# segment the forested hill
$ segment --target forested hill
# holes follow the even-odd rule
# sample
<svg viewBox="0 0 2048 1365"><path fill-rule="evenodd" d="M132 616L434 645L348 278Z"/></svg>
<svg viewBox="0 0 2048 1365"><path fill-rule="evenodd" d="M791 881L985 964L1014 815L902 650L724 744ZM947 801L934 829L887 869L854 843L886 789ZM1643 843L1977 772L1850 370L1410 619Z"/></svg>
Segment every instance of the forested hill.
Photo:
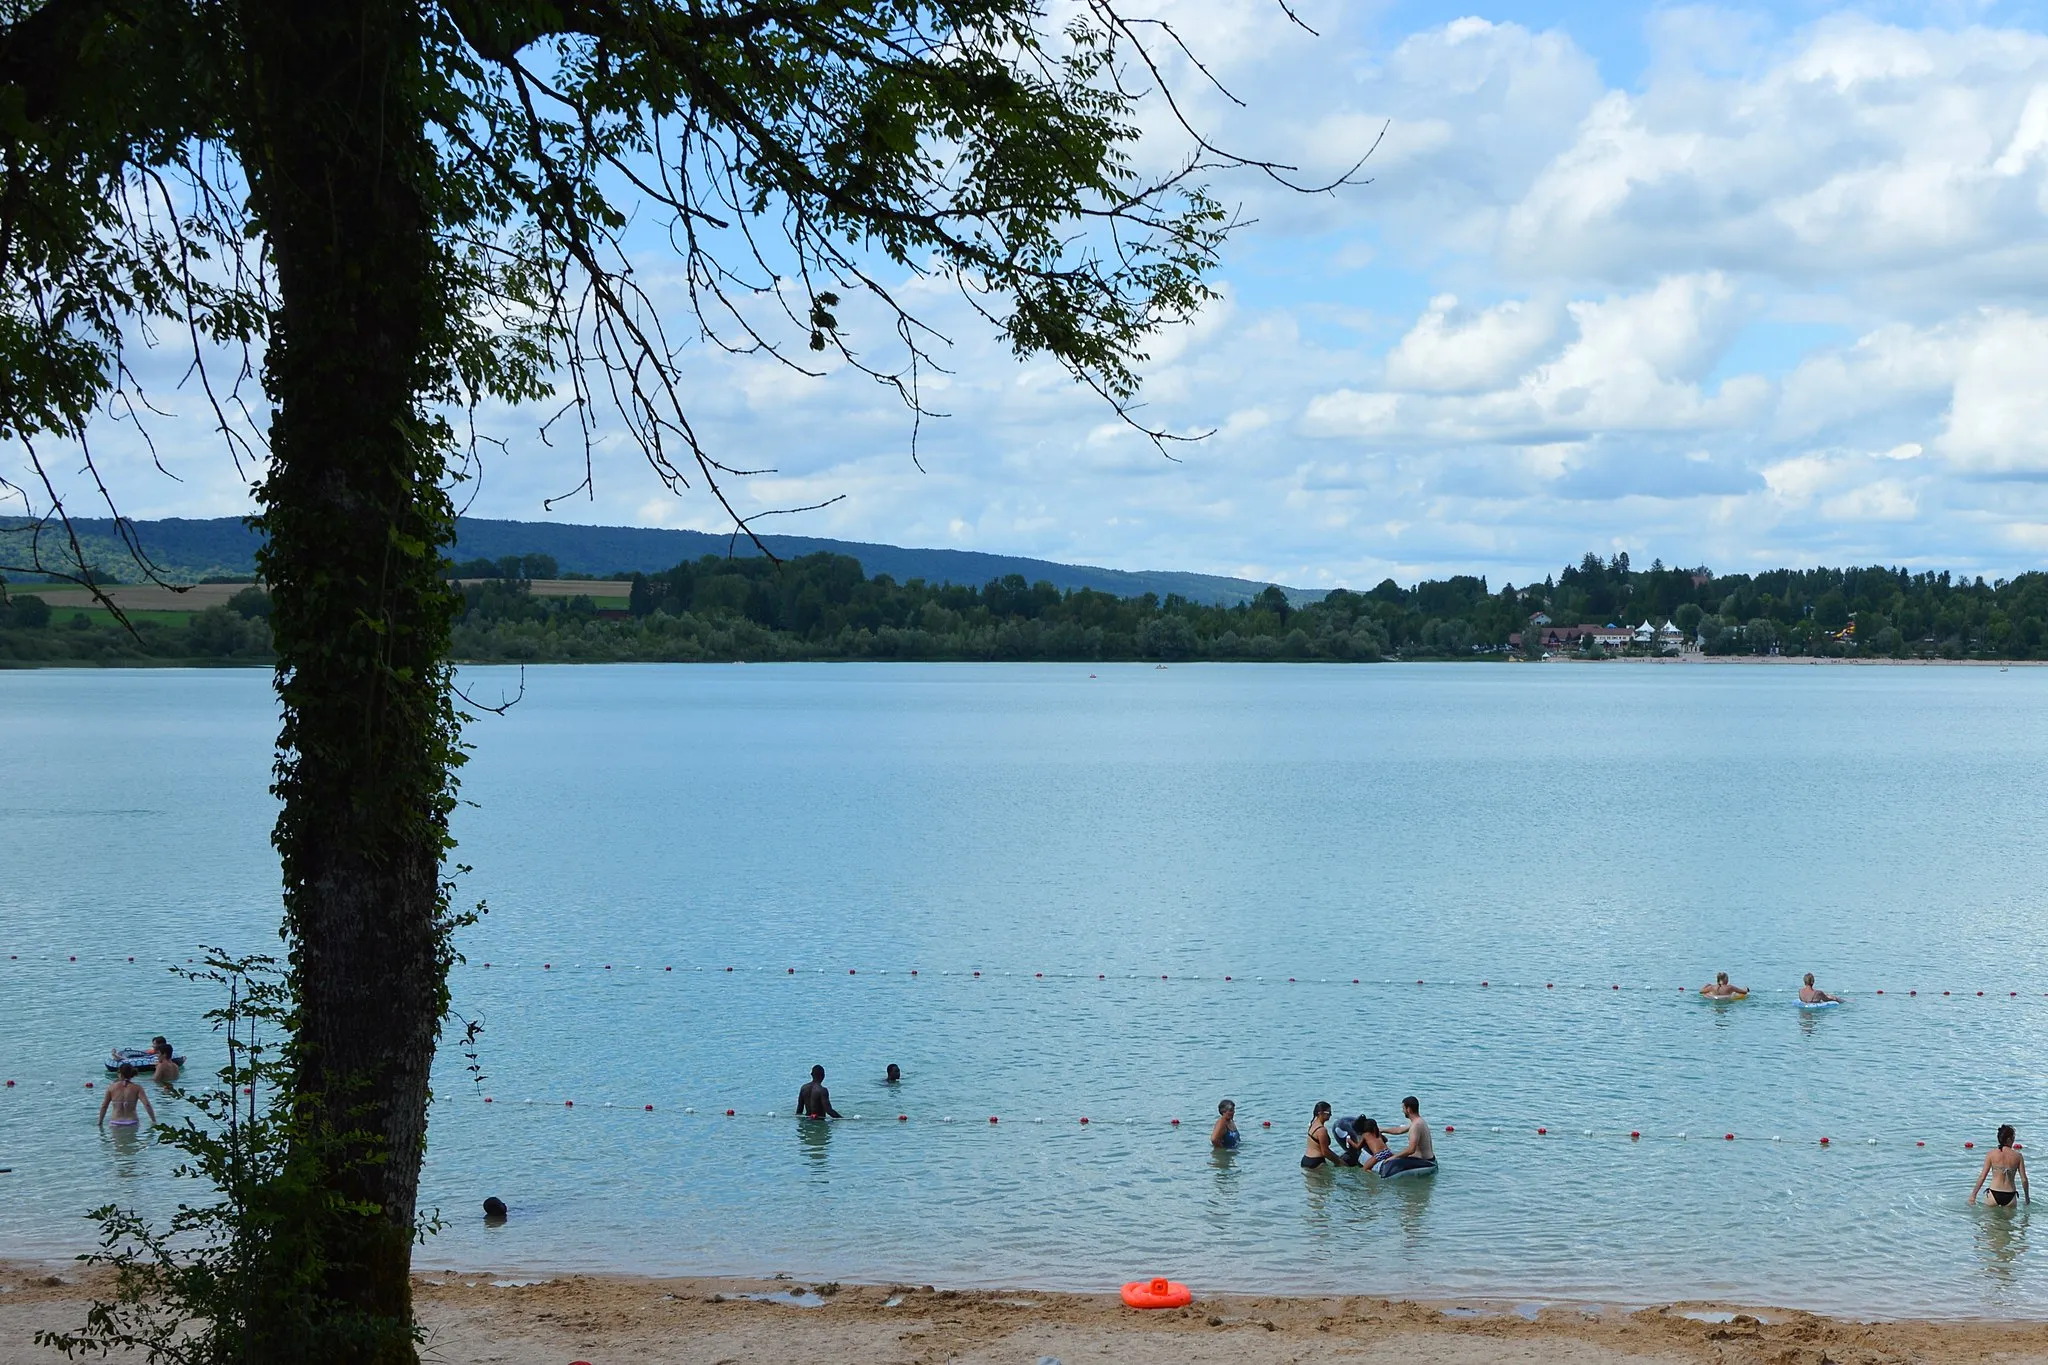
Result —
<svg viewBox="0 0 2048 1365"><path fill-rule="evenodd" d="M1554 628L1529 629L1535 615L1559 624L1673 622L1676 630L1638 646L1632 629L1614 642L1621 653L1698 649L1709 655L1801 655L1855 658L2048 659L2048 573L1996 581L1878 567L1716 575L1704 569L1631 568L1627 555L1586 559L1537 585L1491 587L1483 577L1461 575L1403 587L1388 579L1365 593L1339 590L1297 608L1275 587L1246 604L1210 606L1178 596L1122 597L1008 575L978 587L867 575L851 557L816 553L783 561L708 556L655 573L605 580L561 580L531 556L461 564L462 602L452 641L455 658L477 663L780 660L1340 660L1607 657L1609 647L1591 634L1554 649ZM199 589L214 605L135 612L133 633L73 597L17 589L0 614L0 664L267 663L269 599L260 587Z"/></svg>
<svg viewBox="0 0 2048 1365"><path fill-rule="evenodd" d="M1089 589L1121 597L1176 595L1204 605L1229 605L1252 601L1268 584L1236 578L1174 571L1126 571L961 550L926 549L781 535L763 537L777 557L791 559L819 552L857 560L867 576L975 586L1015 574L1065 590ZM655 573L707 555L754 555L754 547L746 540L688 530L464 518L458 520L454 560L497 560L509 556L548 556L561 573L602 577L636 572ZM141 544L165 577L174 582L252 576L259 536L237 518L171 519L131 522ZM87 556L105 582L135 582L141 578L111 519L80 519L76 522ZM24 563L24 555L5 553L13 522L0 521L0 562ZM1283 589L1296 605L1322 596L1317 590Z"/></svg>

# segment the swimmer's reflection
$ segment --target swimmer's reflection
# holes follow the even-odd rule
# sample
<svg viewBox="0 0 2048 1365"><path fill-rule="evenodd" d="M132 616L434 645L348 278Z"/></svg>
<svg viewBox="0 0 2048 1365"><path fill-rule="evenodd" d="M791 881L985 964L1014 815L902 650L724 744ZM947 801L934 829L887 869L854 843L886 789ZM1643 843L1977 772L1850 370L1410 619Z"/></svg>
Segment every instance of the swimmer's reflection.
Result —
<svg viewBox="0 0 2048 1365"><path fill-rule="evenodd" d="M138 1178L143 1174L140 1167L140 1155L153 1141L144 1138L136 1126L118 1126L110 1129L107 1138L115 1158L113 1173L117 1179Z"/></svg>
<svg viewBox="0 0 2048 1365"><path fill-rule="evenodd" d="M2017 1209L1989 1208L1977 1218L1976 1239L1988 1276L2003 1288L2014 1284L2026 1246L2028 1214L2025 1205Z"/></svg>
<svg viewBox="0 0 2048 1365"><path fill-rule="evenodd" d="M832 1120L803 1117L796 1120L800 1154L812 1162L822 1164L828 1155L832 1129L834 1125Z"/></svg>
<svg viewBox="0 0 2048 1365"><path fill-rule="evenodd" d="M1442 1175L1438 1174L1415 1178L1401 1178L1386 1182L1391 1188L1382 1193L1393 1196L1403 1236L1413 1242L1421 1242L1427 1208L1431 1194Z"/></svg>

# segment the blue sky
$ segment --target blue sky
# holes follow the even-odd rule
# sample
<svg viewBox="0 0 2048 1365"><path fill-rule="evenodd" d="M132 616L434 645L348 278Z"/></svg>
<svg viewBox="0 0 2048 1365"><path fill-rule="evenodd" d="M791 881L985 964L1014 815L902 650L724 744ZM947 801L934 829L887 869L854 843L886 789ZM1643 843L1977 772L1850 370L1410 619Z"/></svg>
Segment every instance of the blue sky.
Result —
<svg viewBox="0 0 2048 1365"><path fill-rule="evenodd" d="M1017 362L941 294L910 291L957 342L933 403L953 415L924 429L913 465L908 415L858 375L809 380L699 350L687 364L693 418L730 462L778 468L737 490L749 509L844 498L777 529L897 543L971 548L1133 568L1185 568L1321 586L1466 571L1526 582L1594 550L1739 571L1788 564L1880 562L2006 575L2048 560L2048 3L1727 6L1301 0L1318 40L1286 27L1267 0L1155 0L1249 106L1196 96L1197 115L1229 141L1321 170L1342 165L1387 128L1367 186L1305 202L1241 179L1215 187L1259 220L1228 250L1221 303L1154 349L1147 415L1170 428L1218 433L1164 462L1046 365ZM493 413L507 449L489 460L472 510L494 516L717 528L715 508L663 489L617 432L599 447L594 495L541 510L582 471L532 438L532 414ZM139 515L239 513L249 498L187 400L158 395L176 415L156 431L176 483L108 432L124 508Z"/></svg>

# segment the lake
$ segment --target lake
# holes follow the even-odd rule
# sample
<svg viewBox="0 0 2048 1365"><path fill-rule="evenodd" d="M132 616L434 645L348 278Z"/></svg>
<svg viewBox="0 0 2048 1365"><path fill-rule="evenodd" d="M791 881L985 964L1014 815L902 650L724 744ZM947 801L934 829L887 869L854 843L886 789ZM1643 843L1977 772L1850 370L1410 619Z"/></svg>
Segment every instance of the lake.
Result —
<svg viewBox="0 0 2048 1365"><path fill-rule="evenodd" d="M1710 1298L1879 1316L2037 1316L2048 1303L2048 1228L1964 1202L1997 1123L2048 1142L2048 975L2041 958L2048 670L1896 667L880 665L537 667L511 713L475 722L458 823L463 898L489 901L453 979L456 1010L484 1022L480 1085L443 1049L424 1196L451 1220L419 1253L427 1266L705 1273L1088 1289L1167 1272L1199 1288L1632 1303ZM274 949L277 889L266 788L275 711L263 672L0 672L0 1076L0 1256L64 1255L92 1244L84 1209L110 1196L158 1210L178 1196L170 1153L94 1132L101 1055L111 1044L171 1035L200 1078L221 1060L197 1018L210 999L165 971L202 943ZM1439 1175L1393 1182L1296 1164L1313 1101L1394 1120L1407 1093L1439 1128ZM788 1114L812 1063L823 1064L843 1123L799 1124ZM1205 1135L1220 1096L1238 1101L1244 1146L1214 1156ZM1720 968L1757 991L1742 1004L1710 1006L1691 992ZM1806 970L1853 1000L1822 1014L1792 1004ZM519 688L517 672L472 669L463 681L482 700ZM500 1228L475 1214L487 1193L514 1208Z"/></svg>

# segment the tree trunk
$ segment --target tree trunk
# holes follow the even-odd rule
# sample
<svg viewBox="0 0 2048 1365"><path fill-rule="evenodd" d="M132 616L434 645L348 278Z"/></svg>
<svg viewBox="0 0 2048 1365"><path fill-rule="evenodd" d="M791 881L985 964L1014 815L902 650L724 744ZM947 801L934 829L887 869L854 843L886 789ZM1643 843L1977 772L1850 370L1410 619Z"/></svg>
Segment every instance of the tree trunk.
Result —
<svg viewBox="0 0 2048 1365"><path fill-rule="evenodd" d="M421 180L431 167L419 97L423 39L417 5L401 0L262 0L240 7L251 115L242 153L280 288L266 358L272 460L260 492L283 718L274 790L283 803L274 838L284 873L285 922L299 1014L294 1057L300 1112L346 1134L341 1144L300 1136L316 1185L377 1212L331 1219L320 1234L318 1292L345 1326L312 1329L315 1359L412 1363L409 1271L433 1052L446 1002L445 905L440 873L459 752L447 657L453 600L438 566L454 522L443 488L446 427L421 415L439 328L436 244Z"/></svg>

